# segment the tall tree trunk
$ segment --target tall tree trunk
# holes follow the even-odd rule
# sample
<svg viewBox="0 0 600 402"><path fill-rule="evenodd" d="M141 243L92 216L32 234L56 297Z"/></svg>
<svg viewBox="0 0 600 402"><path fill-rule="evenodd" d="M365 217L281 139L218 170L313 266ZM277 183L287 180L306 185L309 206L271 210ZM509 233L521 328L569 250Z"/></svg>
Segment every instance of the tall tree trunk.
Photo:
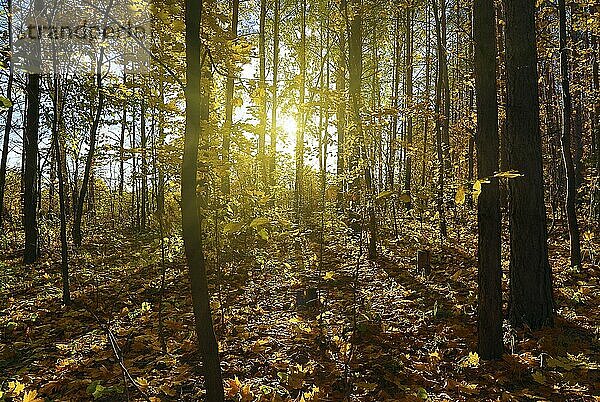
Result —
<svg viewBox="0 0 600 402"><path fill-rule="evenodd" d="M347 69L346 56L346 24L341 24L343 25L339 33L339 51L338 66L336 80L337 106L336 111L337 147L337 159L336 172L338 184L337 200L336 201L338 210L344 211L344 197L346 184L345 175L345 151L346 111L346 73ZM341 0L340 11L342 15L346 15L346 0Z"/></svg>
<svg viewBox="0 0 600 402"><path fill-rule="evenodd" d="M228 70L228 75L226 83L225 123L223 132L222 157L223 163L227 166L221 184L221 190L224 195L230 195L230 153L231 135L233 123L233 100L235 88L234 75L234 66L232 65ZM237 39L238 20L239 0L232 0L232 16L230 29L231 31L231 40Z"/></svg>
<svg viewBox="0 0 600 402"><path fill-rule="evenodd" d="M2 229L5 217L4 214L4 203L6 182L7 162L8 157L10 133L12 128L13 109L13 105L11 104L7 111L1 155L0 164L0 229ZM12 16L11 12L12 8L12 0L8 0L8 8L7 23L9 47L9 52L12 52ZM9 66L9 73L7 83L7 99L12 102L12 90L14 75L14 71L12 61Z"/></svg>
<svg viewBox="0 0 600 402"><path fill-rule="evenodd" d="M436 91L435 114L436 123L435 127L436 137L436 147L438 163L437 209L439 217L440 241L447 236L447 229L445 213L444 191L445 179L445 153L444 149L446 144L443 140L442 128L445 124L445 118L441 116L442 98L444 90L444 77L445 53L443 47L442 33L440 20L437 3L437 0L433 0L432 3L435 21L437 54Z"/></svg>
<svg viewBox="0 0 600 402"><path fill-rule="evenodd" d="M510 257L510 322L517 326L526 325L533 330L553 322L554 307L551 269L548 260L546 217L540 132L539 127L539 104L538 95L535 24L535 0L506 0L506 16L507 142L510 168L524 175L510 181L509 211L511 252Z"/></svg>
<svg viewBox="0 0 600 402"><path fill-rule="evenodd" d="M421 181L421 187L425 186L427 174L426 173L427 148L429 124L430 92L430 84L431 70L430 66L431 62L430 49L431 49L430 26L429 22L430 18L429 2L426 2L425 7L425 18L426 22L425 35L426 48L425 53L425 78L424 99L426 111L424 115L423 132L423 147Z"/></svg>
<svg viewBox="0 0 600 402"><path fill-rule="evenodd" d="M157 180L156 209L161 220L165 210L165 174L164 167L159 156L159 150L163 149L165 142L165 115L164 92L164 80L160 77L159 86L160 95L159 102L160 102L158 110L158 143L155 148L155 162L154 160L155 168L158 173Z"/></svg>
<svg viewBox="0 0 600 402"><path fill-rule="evenodd" d="M295 184L295 190L294 194L295 198L295 211L297 215L297 220L300 221L301 210L301 204L303 185L304 155L304 141L305 119L305 104L306 68L306 22L307 0L302 0L301 5L301 39L299 55L300 59L300 75L301 79L300 88L300 94L298 106L298 127L296 135L295 157L296 161Z"/></svg>
<svg viewBox="0 0 600 402"><path fill-rule="evenodd" d="M123 216L122 215L123 191L124 191L124 148L126 131L127 123L127 97L124 97L122 111L121 126L119 148L119 185L118 189L119 197L119 217ZM123 75L123 84L126 88L126 74L124 70Z"/></svg>
<svg viewBox="0 0 600 402"><path fill-rule="evenodd" d="M98 102L93 122L90 131L89 148L86 161L81 189L78 196L72 232L73 241L76 246L81 246L82 236L81 228L84 205L89 186L96 144L96 138L99 127L104 105L104 92L102 86L102 69L104 49L101 48L97 62L96 73L96 79L98 95Z"/></svg>
<svg viewBox="0 0 600 402"><path fill-rule="evenodd" d="M25 240L24 261L25 264L34 263L38 258L38 239L37 216L38 163L38 138L40 103L40 74L28 74L28 78L26 87L27 105L24 144L24 170L23 183L24 191L24 205L23 209L24 217Z"/></svg>
<svg viewBox="0 0 600 402"><path fill-rule="evenodd" d="M414 10L409 6L406 10L406 33L407 43L405 44L406 50L406 81L405 85L406 93L405 95L406 99L406 149L405 178L404 189L409 195L411 190L412 170L412 157L413 125L413 39L413 34L412 30ZM407 209L411 209L411 204L410 202L406 204Z"/></svg>
<svg viewBox="0 0 600 402"><path fill-rule="evenodd" d="M395 15L394 50L393 65L392 102L391 106L393 110L393 113L391 117L390 133L388 150L387 173L387 188L393 191L395 183L395 159L396 155L399 110L399 105L398 101L399 97L400 65L400 14L399 10L395 10Z"/></svg>
<svg viewBox="0 0 600 402"><path fill-rule="evenodd" d="M59 82L55 68L53 83L54 87L53 104L52 137L53 148L55 153L56 168L58 179L59 207L60 227L61 259L61 267L63 294L62 301L64 305L69 305L71 302L69 280L68 251L65 191L61 150L59 136L59 124L60 118L59 114L60 104L60 99Z"/></svg>
<svg viewBox="0 0 600 402"><path fill-rule="evenodd" d="M485 186L478 199L478 353L484 359L492 359L499 358L503 352L502 319L502 297L501 236L501 219L499 185L497 178L493 178ZM473 6L473 22L476 100L477 108L477 156L478 178L490 177L498 170L499 152L498 121L498 111L496 87L496 65L495 16L493 0L475 0Z"/></svg>
<svg viewBox="0 0 600 402"><path fill-rule="evenodd" d="M563 106L562 111L562 123L561 142L563 161L565 166L566 178L566 198L565 202L566 208L570 241L570 260L571 266L579 266L581 263L581 257L579 227L577 219L576 210L577 185L574 165L571 150L571 118L572 106L569 81L569 58L567 45L565 0L558 0L559 10L559 32L560 52L561 82Z"/></svg>
<svg viewBox="0 0 600 402"><path fill-rule="evenodd" d="M148 174L146 153L147 151L146 119L146 105L143 95L141 101L140 135L141 145L140 143L141 151L141 201L141 226L142 230L146 229L148 205L148 187L147 178Z"/></svg>
<svg viewBox="0 0 600 402"><path fill-rule="evenodd" d="M279 50L279 37L280 5L280 0L274 0L274 11L273 34L273 78L271 90L272 96L271 126L270 139L270 146L269 183L271 185L275 185L275 170L276 160L277 138L277 119L278 97L277 89L278 87Z"/></svg>
<svg viewBox="0 0 600 402"><path fill-rule="evenodd" d="M202 0L185 0L186 42L186 61L187 81L185 93L186 101L186 122L181 179L181 191L182 227L186 258L188 263L196 332L200 352L202 356L206 388L206 401L224 402L224 395L218 347L213 327L205 259L202 246L202 232L196 193L198 149L200 138L204 136L202 116L207 114L203 108L208 107L208 103L202 100L205 91L202 87L202 43L200 39L200 31L202 12Z"/></svg>
<svg viewBox="0 0 600 402"><path fill-rule="evenodd" d="M267 110L266 77L266 50L265 41L266 19L266 0L260 0L259 42L259 114L258 151L259 173L259 182L266 186L267 184L267 164L265 152L266 144L266 128Z"/></svg>

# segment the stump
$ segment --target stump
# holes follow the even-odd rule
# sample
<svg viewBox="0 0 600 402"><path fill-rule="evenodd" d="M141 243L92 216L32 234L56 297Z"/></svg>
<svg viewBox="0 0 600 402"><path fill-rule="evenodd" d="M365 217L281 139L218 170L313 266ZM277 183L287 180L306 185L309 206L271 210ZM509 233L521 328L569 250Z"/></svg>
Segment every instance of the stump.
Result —
<svg viewBox="0 0 600 402"><path fill-rule="evenodd" d="M425 276L429 275L431 271L430 258L430 254L429 250L418 250L417 253L417 269L419 273Z"/></svg>

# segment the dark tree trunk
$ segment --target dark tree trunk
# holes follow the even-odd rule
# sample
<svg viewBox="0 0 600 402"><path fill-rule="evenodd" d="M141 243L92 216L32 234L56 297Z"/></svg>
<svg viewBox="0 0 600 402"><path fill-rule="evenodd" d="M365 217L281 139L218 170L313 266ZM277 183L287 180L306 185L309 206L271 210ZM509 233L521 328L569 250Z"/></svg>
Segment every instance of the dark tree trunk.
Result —
<svg viewBox="0 0 600 402"><path fill-rule="evenodd" d="M119 216L122 217L123 192L124 190L124 149L126 132L127 124L127 101L124 97L123 101L120 137L119 144L119 185L118 189L119 197ZM124 71L123 76L123 84L126 88L126 74Z"/></svg>
<svg viewBox="0 0 600 402"><path fill-rule="evenodd" d="M13 108L12 104L7 111L1 155L0 162L0 229L2 229L5 217L4 214L4 204L6 180L7 164L10 134L12 128ZM8 0L8 9L9 11L7 21L9 44L9 51L12 51L12 15L10 10L12 10L12 0ZM12 62L9 67L9 72L7 84L7 98L12 102L12 90L14 75Z"/></svg>
<svg viewBox="0 0 600 402"><path fill-rule="evenodd" d="M81 246L82 237L81 226L85 200L90 184L90 180L96 144L96 138L99 127L103 109L104 101L104 92L102 88L102 77L103 49L101 49L97 63L96 72L96 77L98 96L98 102L91 128L90 129L89 148L86 161L81 189L77 199L73 226L72 231L73 242L77 246Z"/></svg>
<svg viewBox="0 0 600 402"><path fill-rule="evenodd" d="M570 260L571 266L579 266L581 263L581 255L579 229L576 212L577 183L571 148L571 118L572 106L569 81L569 58L567 45L566 28L566 17L565 0L559 0L559 34L560 50L561 82L563 106L562 111L562 123L561 142L563 161L565 166L566 176L566 198L565 202L566 208L570 241Z"/></svg>
<svg viewBox="0 0 600 402"><path fill-rule="evenodd" d="M445 176L445 144L443 140L443 132L446 123L444 123L445 118L441 116L442 99L444 88L445 53L443 46L442 31L438 11L437 0L432 0L435 22L437 49L437 67L436 88L435 115L436 123L435 127L436 137L436 147L438 163L437 209L439 217L440 241L447 236L447 230L445 212L444 194Z"/></svg>
<svg viewBox="0 0 600 402"><path fill-rule="evenodd" d="M513 325L519 326L526 325L533 330L553 323L554 304L553 299L552 275L548 260L546 214L544 200L544 189L540 132L539 127L539 104L538 95L535 24L535 0L506 0L506 64L507 86L507 141L509 161L509 168L517 171L524 176L510 180L510 190L509 209L511 253L510 258L510 320Z"/></svg>
<svg viewBox="0 0 600 402"><path fill-rule="evenodd" d="M501 230L501 219L499 185L498 179L494 178L485 186L478 199L478 353L484 359L497 359L503 354L502 318L502 303ZM498 121L498 111L496 87L496 53L494 0L475 0L473 7L473 18L475 81L477 113L477 165L479 178L490 177L498 170L499 152Z"/></svg>
<svg viewBox="0 0 600 402"><path fill-rule="evenodd" d="M61 258L61 268L62 276L63 296L62 300L64 305L69 305L71 302L69 280L68 253L66 208L64 179L61 150L59 136L59 118L60 92L58 86L59 82L55 70L54 75L53 116L52 127L52 136L53 148L55 153L56 169L58 177L59 208L60 226Z"/></svg>
<svg viewBox="0 0 600 402"><path fill-rule="evenodd" d="M185 94L186 100L186 123L181 180L181 189L182 227L186 258L188 263L196 331L200 352L202 356L206 388L206 401L217 402L224 401L224 392L220 367L218 346L213 328L205 260L202 245L202 233L196 193L198 148L200 139L203 134L201 116L207 112L201 109L208 107L208 102L202 102L202 67L201 63L202 45L200 38L200 24L202 13L202 0L185 0L186 34L186 60L187 82Z"/></svg>
<svg viewBox="0 0 600 402"><path fill-rule="evenodd" d="M38 239L37 216L38 162L38 137L40 105L40 74L29 74L26 87L27 102L25 132L23 149L24 155L24 167L23 180L24 204L23 209L25 237L24 262L26 264L34 263L38 258Z"/></svg>

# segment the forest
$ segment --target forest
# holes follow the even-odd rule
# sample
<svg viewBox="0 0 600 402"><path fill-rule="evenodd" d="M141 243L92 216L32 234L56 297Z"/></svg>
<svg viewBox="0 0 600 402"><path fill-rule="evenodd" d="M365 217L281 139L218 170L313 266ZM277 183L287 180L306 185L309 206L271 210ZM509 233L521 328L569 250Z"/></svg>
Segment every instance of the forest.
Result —
<svg viewBox="0 0 600 402"><path fill-rule="evenodd" d="M321 401L600 401L600 4L595 0L163 0L0 0L0 402L101 401L313 402Z"/></svg>

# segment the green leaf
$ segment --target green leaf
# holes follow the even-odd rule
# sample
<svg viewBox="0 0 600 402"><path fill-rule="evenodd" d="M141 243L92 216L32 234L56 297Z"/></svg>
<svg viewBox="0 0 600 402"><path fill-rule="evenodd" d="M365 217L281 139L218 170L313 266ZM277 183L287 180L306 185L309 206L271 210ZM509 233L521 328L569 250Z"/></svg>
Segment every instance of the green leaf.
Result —
<svg viewBox="0 0 600 402"><path fill-rule="evenodd" d="M542 373L539 371L535 371L532 375L533 380L540 384L544 384L546 382L546 378L543 373Z"/></svg>
<svg viewBox="0 0 600 402"><path fill-rule="evenodd" d="M257 217L250 223L250 227L255 228L266 225L266 224L270 223L270 220L268 218L264 217Z"/></svg>
<svg viewBox="0 0 600 402"><path fill-rule="evenodd" d="M3 96L0 96L0 109L3 110L9 109L12 105L12 102L7 98Z"/></svg>
<svg viewBox="0 0 600 402"><path fill-rule="evenodd" d="M377 201L391 197L394 193L395 192L391 190L387 190L382 192L377 195L376 200L379 200Z"/></svg>
<svg viewBox="0 0 600 402"><path fill-rule="evenodd" d="M422 398L420 399L427 400L429 397L427 391L423 388L419 388L417 391L417 397Z"/></svg>
<svg viewBox="0 0 600 402"><path fill-rule="evenodd" d="M242 223L238 222L228 222L223 228L223 232L226 234L230 234L238 232L242 229L243 225Z"/></svg>
<svg viewBox="0 0 600 402"><path fill-rule="evenodd" d="M263 228L258 231L258 234L263 240L268 241L269 239L269 235L266 229L264 228Z"/></svg>

